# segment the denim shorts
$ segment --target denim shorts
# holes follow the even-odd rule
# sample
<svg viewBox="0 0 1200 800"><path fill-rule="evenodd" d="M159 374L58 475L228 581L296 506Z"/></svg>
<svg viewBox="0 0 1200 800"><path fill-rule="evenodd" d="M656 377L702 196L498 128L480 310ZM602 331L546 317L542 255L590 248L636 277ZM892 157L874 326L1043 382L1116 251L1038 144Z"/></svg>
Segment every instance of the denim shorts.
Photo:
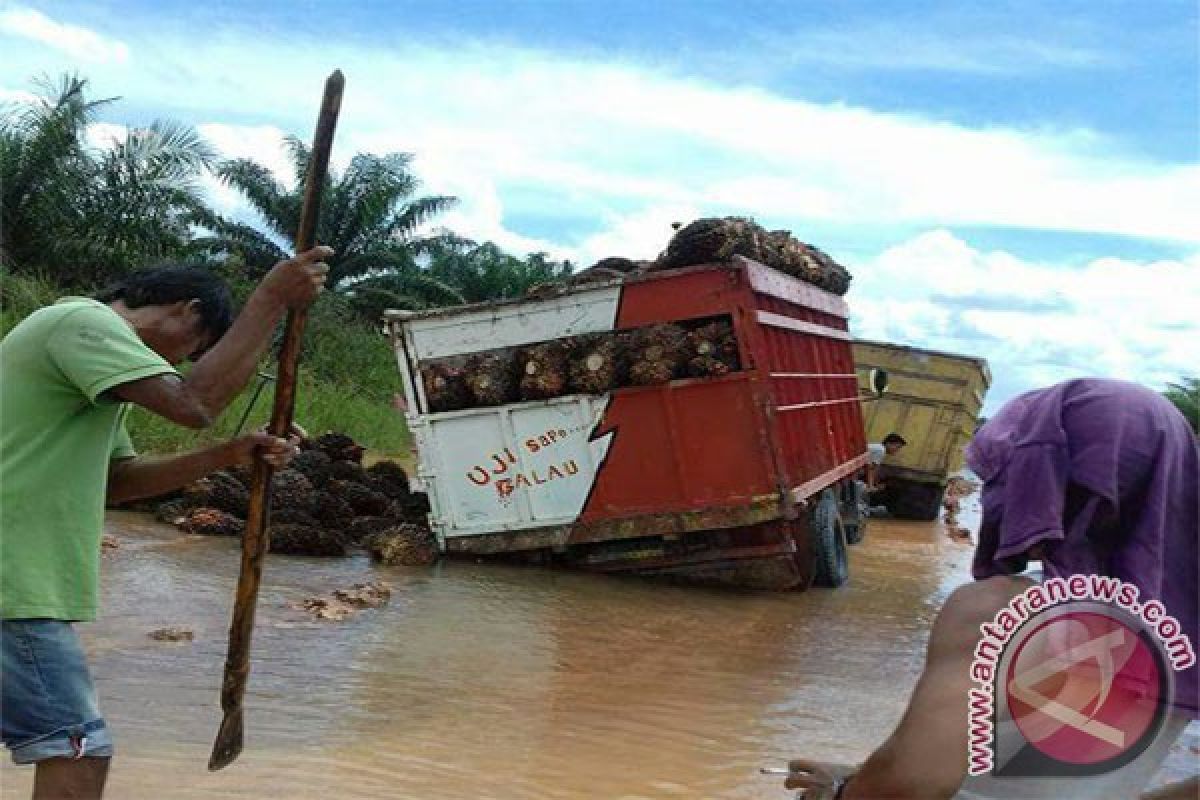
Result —
<svg viewBox="0 0 1200 800"><path fill-rule="evenodd" d="M51 758L110 757L113 751L111 736L98 710L95 691L79 639L71 623L47 619L3 620L0 632L0 736L17 764L27 764Z"/></svg>

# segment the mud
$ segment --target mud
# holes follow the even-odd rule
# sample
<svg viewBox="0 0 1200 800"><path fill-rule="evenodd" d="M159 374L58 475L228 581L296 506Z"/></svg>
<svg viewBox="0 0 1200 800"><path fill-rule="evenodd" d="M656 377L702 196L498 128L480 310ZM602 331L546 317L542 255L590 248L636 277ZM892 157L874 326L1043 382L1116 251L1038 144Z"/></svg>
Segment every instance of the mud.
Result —
<svg viewBox="0 0 1200 800"><path fill-rule="evenodd" d="M257 617L247 704L247 746L237 763L214 774L205 768L220 716L218 698L240 550L235 538L186 536L143 515L115 514L108 529L121 538L120 556L103 561L102 618L80 628L94 670L100 702L118 743L107 797L123 800L418 798L422 800L581 798L790 798L779 778L758 773L798 755L851 764L865 757L896 723L921 666L929 626L948 593L966 580L971 549L951 542L940 524L874 521L863 543L851 548L851 581L842 589L780 594L703 590L534 568L449 561L423 568L375 566L365 554L330 560L268 555ZM393 591L389 603L334 624L309 618L288 605L373 579L386 581ZM28 798L32 772L0 764L0 798ZM1197 735L1193 734L1174 751L1165 775L1195 773ZM147 630L182 626L196 635L188 646L165 646L146 637ZM959 517L971 526L975 498L967 499Z"/></svg>
<svg viewBox="0 0 1200 800"><path fill-rule="evenodd" d="M959 517L963 510L963 504L979 490L979 483L964 476L953 476L947 484L943 497L943 510L942 523L948 536L951 540L961 544L971 544L973 540L970 529L960 522ZM976 498L973 511L978 513L978 499Z"/></svg>
<svg viewBox="0 0 1200 800"><path fill-rule="evenodd" d="M369 583L359 583L347 588L334 590L330 596L311 597L292 605L291 608L305 612L320 620L342 621L348 618L357 611L370 608L378 608L386 604L391 596L391 587L386 583L379 580Z"/></svg>
<svg viewBox="0 0 1200 800"><path fill-rule="evenodd" d="M147 634L150 639L162 642L190 642L194 640L194 631L176 627L166 627L152 631Z"/></svg>

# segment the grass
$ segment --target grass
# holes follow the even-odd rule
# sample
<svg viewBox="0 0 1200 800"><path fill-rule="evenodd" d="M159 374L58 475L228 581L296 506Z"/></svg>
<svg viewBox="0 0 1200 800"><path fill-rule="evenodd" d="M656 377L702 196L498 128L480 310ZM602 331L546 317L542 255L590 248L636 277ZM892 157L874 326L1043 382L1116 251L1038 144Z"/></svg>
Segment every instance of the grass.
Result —
<svg viewBox="0 0 1200 800"><path fill-rule="evenodd" d="M375 452L391 456L407 454L411 439L403 418L391 405L392 396L402 390L398 370L388 339L357 316L340 297L327 294L312 308L307 326L295 415L296 421L314 434L332 430L346 433ZM128 428L135 444L144 454L177 452L231 438L246 409L258 379L253 380L210 430L196 431L185 429L137 407L132 411ZM4 335L28 314L66 294L90 292L63 290L46 277L5 274L0 285L0 335ZM270 385L262 393L246 421L245 431L264 425L270 417L272 390ZM267 362L261 368L274 375L274 363Z"/></svg>

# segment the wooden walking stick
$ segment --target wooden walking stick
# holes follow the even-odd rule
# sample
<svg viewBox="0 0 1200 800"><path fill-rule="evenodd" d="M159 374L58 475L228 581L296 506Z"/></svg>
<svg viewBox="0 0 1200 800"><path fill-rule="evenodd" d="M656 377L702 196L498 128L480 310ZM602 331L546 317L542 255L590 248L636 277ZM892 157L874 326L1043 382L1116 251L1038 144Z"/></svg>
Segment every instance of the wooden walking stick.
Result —
<svg viewBox="0 0 1200 800"><path fill-rule="evenodd" d="M244 727L243 700L249 672L249 655L263 560L268 548L269 489L273 468L260 457L254 462L246 527L242 541L242 555L221 694L221 704L224 714L207 768L216 771L232 763L242 751ZM344 86L344 78L340 70L335 70L326 81L306 178L300 223L295 242L296 253L314 247L320 197L325 178ZM272 414L268 430L274 436L286 438L292 427L298 363L306 312L302 309L289 311L279 357L279 366Z"/></svg>

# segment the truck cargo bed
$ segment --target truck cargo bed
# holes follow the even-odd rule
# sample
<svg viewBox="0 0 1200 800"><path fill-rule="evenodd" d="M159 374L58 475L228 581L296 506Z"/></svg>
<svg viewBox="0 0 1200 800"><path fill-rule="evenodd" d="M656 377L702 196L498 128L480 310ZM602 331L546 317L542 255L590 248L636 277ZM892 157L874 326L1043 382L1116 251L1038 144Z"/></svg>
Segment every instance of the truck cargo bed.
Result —
<svg viewBox="0 0 1200 800"><path fill-rule="evenodd" d="M389 312L388 317L408 400L408 417L419 455L418 477L430 494L432 527L446 553L510 554L593 569L688 576L770 588L805 586L813 573L804 520L808 500L852 477L865 461L865 439L843 299L746 259L734 262L646 274L618 282L560 288L539 297L421 314ZM636 330L662 323L694 324L728 319L736 336L740 369L719 377L685 378L647 386L624 386L599 395L582 395L432 413L420 369L432 361L580 336Z"/></svg>

